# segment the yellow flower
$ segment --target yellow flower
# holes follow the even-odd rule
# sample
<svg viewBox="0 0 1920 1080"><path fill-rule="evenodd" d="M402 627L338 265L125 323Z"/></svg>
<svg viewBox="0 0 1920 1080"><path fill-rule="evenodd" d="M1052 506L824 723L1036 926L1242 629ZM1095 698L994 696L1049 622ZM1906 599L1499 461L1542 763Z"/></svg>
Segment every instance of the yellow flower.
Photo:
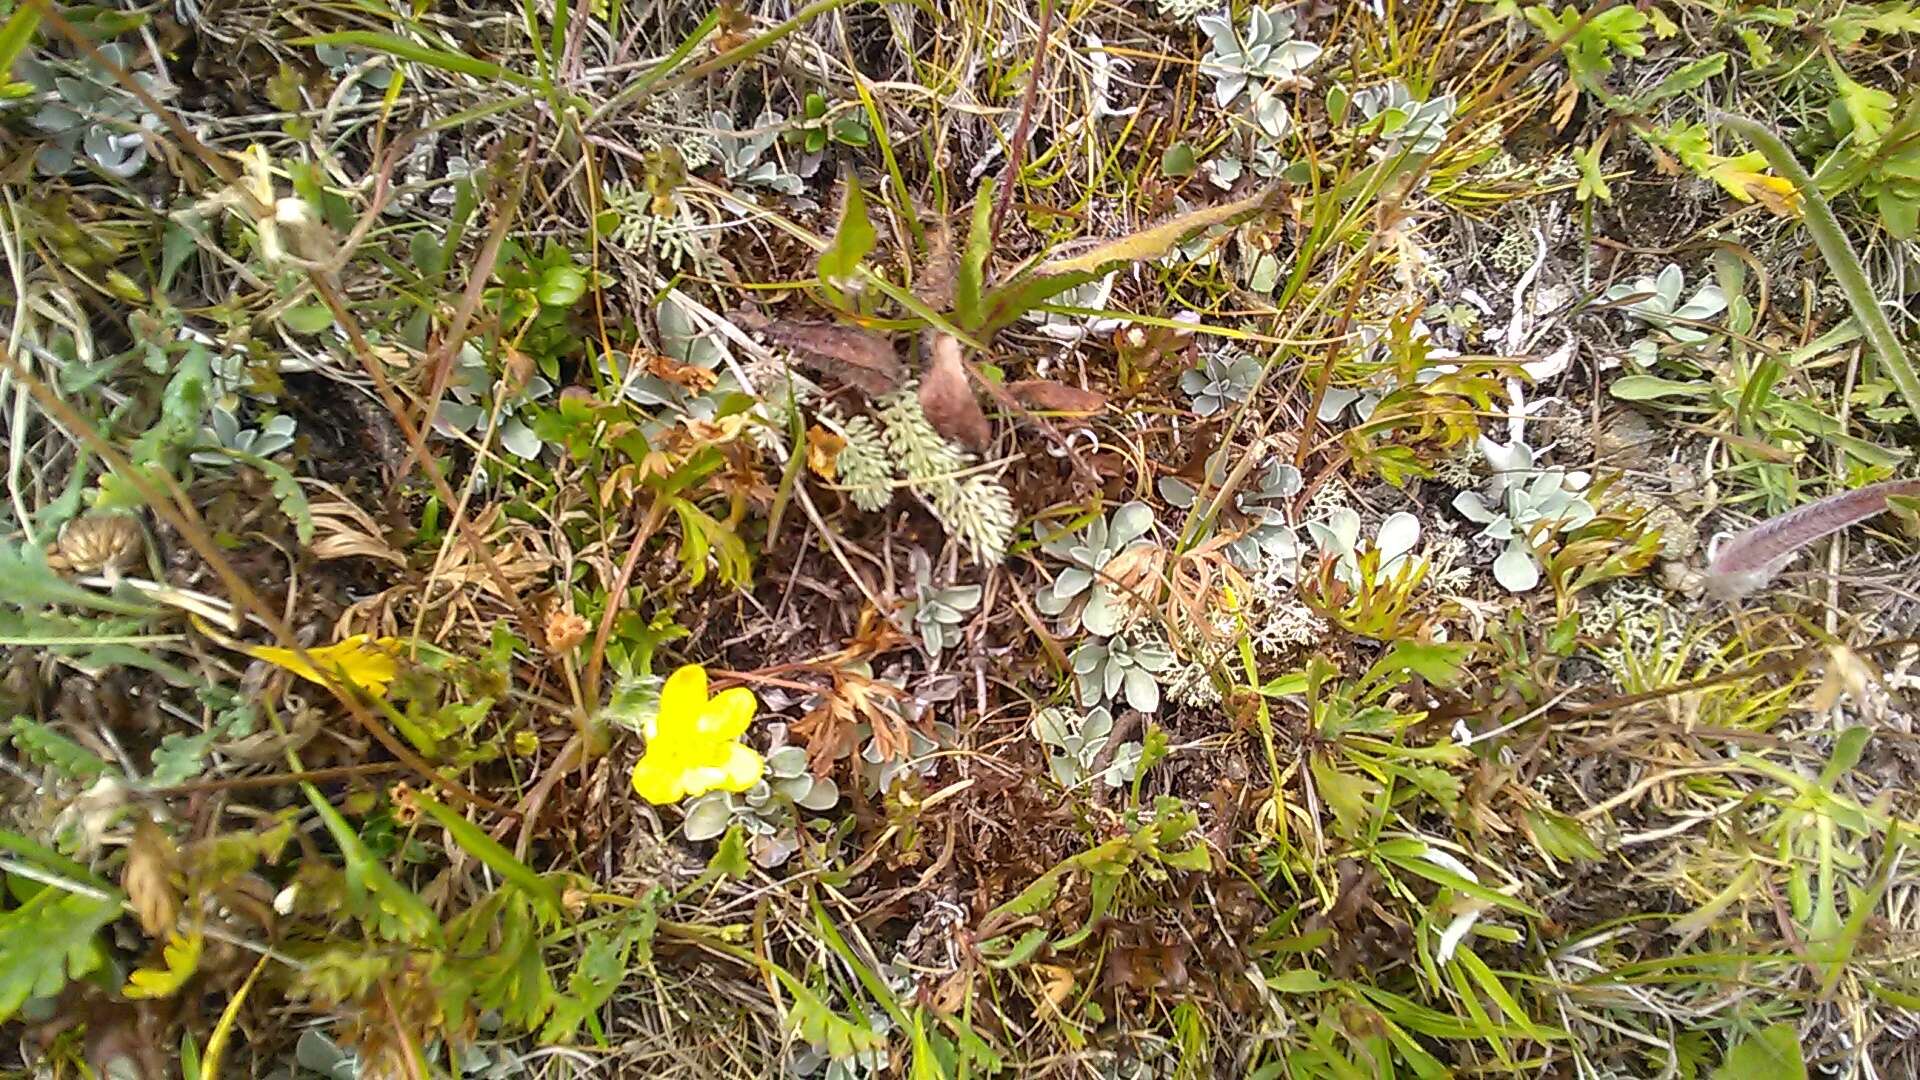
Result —
<svg viewBox="0 0 1920 1080"><path fill-rule="evenodd" d="M631 775L635 792L658 806L717 790L745 792L763 777L766 762L758 752L738 742L753 719L758 702L749 688L733 687L709 699L707 674L699 665L686 665L674 672L663 686L657 714L645 727L646 749Z"/></svg>
<svg viewBox="0 0 1920 1080"><path fill-rule="evenodd" d="M341 680L376 696L383 696L388 686L397 676L399 639L388 637L371 640L367 634L349 636L333 645L305 650L315 665L310 667L294 650L265 646L250 647L245 650L249 655L280 667L304 679L324 686L329 684L319 671L328 671Z"/></svg>

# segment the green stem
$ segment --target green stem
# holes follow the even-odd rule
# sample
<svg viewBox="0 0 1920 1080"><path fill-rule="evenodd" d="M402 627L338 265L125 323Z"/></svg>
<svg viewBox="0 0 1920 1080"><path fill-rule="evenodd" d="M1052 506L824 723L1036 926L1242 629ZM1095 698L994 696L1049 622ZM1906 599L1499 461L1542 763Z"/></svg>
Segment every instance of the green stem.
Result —
<svg viewBox="0 0 1920 1080"><path fill-rule="evenodd" d="M1902 348L1889 319L1877 301L1862 263L1854 252L1831 209L1813 181L1783 141L1769 128L1747 117L1721 113L1716 119L1753 143L1776 171L1794 183L1802 195L1806 224L1869 341L1905 401L1910 414L1920 419L1920 376Z"/></svg>

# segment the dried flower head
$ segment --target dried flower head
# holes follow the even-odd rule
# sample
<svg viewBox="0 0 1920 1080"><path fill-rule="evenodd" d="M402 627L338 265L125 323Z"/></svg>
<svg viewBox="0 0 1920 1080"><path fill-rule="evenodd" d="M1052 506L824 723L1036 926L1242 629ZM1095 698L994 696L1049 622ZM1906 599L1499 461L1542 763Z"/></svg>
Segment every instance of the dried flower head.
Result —
<svg viewBox="0 0 1920 1080"><path fill-rule="evenodd" d="M143 548L143 535L138 520L130 515L110 513L92 513L68 522L59 532L56 555L69 569L83 573L124 570L136 560Z"/></svg>

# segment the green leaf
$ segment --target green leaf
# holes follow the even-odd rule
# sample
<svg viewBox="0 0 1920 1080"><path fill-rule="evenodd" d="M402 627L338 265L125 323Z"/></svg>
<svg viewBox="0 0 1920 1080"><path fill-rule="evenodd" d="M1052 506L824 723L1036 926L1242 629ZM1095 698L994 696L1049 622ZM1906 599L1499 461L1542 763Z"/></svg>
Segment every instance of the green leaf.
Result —
<svg viewBox="0 0 1920 1080"><path fill-rule="evenodd" d="M578 964L568 978L568 992L556 1002L538 1038L543 1045L569 1042L582 1023L599 1010L620 986L633 966L645 966L651 963L653 941L658 923L658 906L666 895L657 886L642 897L640 903L623 914L617 935L601 930L588 931Z"/></svg>
<svg viewBox="0 0 1920 1080"><path fill-rule="evenodd" d="M271 481L271 491L283 512L295 527L297 538L304 544L311 543L314 534L315 524L303 490L290 470L276 462L254 454L227 449L224 453L250 466L265 475Z"/></svg>
<svg viewBox="0 0 1920 1080"><path fill-rule="evenodd" d="M551 921L557 921L561 913L560 891L553 883L535 872L479 827L443 804L424 794L414 794L418 805L441 825L461 848L478 859L510 884L520 889L536 902L541 915Z"/></svg>
<svg viewBox="0 0 1920 1080"><path fill-rule="evenodd" d="M1029 961L1047 941L1050 932L1044 926L1027 930L1008 950L1005 956L985 961L987 966L1001 970L1015 968Z"/></svg>
<svg viewBox="0 0 1920 1080"><path fill-rule="evenodd" d="M1268 987L1277 992L1294 994L1315 993L1334 989L1337 985L1316 971L1309 969L1297 969L1270 976L1265 980Z"/></svg>
<svg viewBox="0 0 1920 1080"><path fill-rule="evenodd" d="M1186 141L1178 141L1169 146L1162 156L1161 169L1163 175L1172 178L1183 178L1193 175L1197 168L1197 162L1194 148Z"/></svg>
<svg viewBox="0 0 1920 1080"><path fill-rule="evenodd" d="M991 245L991 226L994 180L991 176L983 178L975 199L966 247L956 273L955 286L955 321L960 328L970 333L979 329L982 314L981 303L985 272Z"/></svg>
<svg viewBox="0 0 1920 1080"><path fill-rule="evenodd" d="M318 334L332 326L335 319L330 309L324 303L311 303L292 307L281 313L280 319L283 324L296 333L306 335Z"/></svg>
<svg viewBox="0 0 1920 1080"><path fill-rule="evenodd" d="M708 864L707 872L733 879L744 879L751 871L746 840L746 833L743 825L736 823L731 825L716 847L715 851Z"/></svg>
<svg viewBox="0 0 1920 1080"><path fill-rule="evenodd" d="M106 961L106 952L96 933L120 916L122 896L116 892L102 897L70 892L50 884L40 888L16 907L0 914L0 1022L9 1021L28 999L56 996L70 980L88 976Z"/></svg>
<svg viewBox="0 0 1920 1080"><path fill-rule="evenodd" d="M349 47L386 54L402 60L474 77L486 81L505 81L530 90L540 85L537 80L492 63L462 53L426 46L395 34L369 31L342 31L295 38L285 42L292 45L329 45Z"/></svg>
<svg viewBox="0 0 1920 1080"><path fill-rule="evenodd" d="M41 9L37 4L27 0L0 26L0 86L5 84L14 65L34 38L41 19Z"/></svg>
<svg viewBox="0 0 1920 1080"><path fill-rule="evenodd" d="M1703 383L1678 381L1650 375L1627 375L1615 380L1609 387L1609 392L1616 398L1626 401L1650 401L1676 397L1687 398L1703 398L1711 393L1711 387Z"/></svg>
<svg viewBox="0 0 1920 1080"><path fill-rule="evenodd" d="M1668 76L1653 88L1636 99L1636 105L1642 108L1667 97L1693 90L1724 71L1728 60L1725 54L1716 52L1688 63Z"/></svg>
<svg viewBox="0 0 1920 1080"><path fill-rule="evenodd" d="M1712 1080L1806 1080L1805 1060L1796 1028L1791 1023L1777 1023L1759 1031L1731 1047L1722 1063L1712 1075Z"/></svg>
<svg viewBox="0 0 1920 1080"><path fill-rule="evenodd" d="M551 266L544 272L536 292L537 299L545 306L563 308L570 307L581 299L587 288L587 278L581 271L570 265Z"/></svg>
<svg viewBox="0 0 1920 1080"><path fill-rule="evenodd" d="M1575 819L1550 810L1529 810L1526 814L1527 823L1536 846L1548 857L1563 860L1596 860L1602 857L1602 852L1589 836L1583 826Z"/></svg>
<svg viewBox="0 0 1920 1080"><path fill-rule="evenodd" d="M1575 197L1582 203L1596 197L1603 202L1611 202L1612 195L1610 187L1606 181L1599 159L1601 146L1597 143L1585 150L1573 150L1573 157L1580 174Z"/></svg>
<svg viewBox="0 0 1920 1080"><path fill-rule="evenodd" d="M859 264L874 247L878 235L868 215L865 196L856 178L848 174L842 215L831 245L818 256L817 270L823 286L837 299L856 281Z"/></svg>
<svg viewBox="0 0 1920 1080"><path fill-rule="evenodd" d="M52 769L66 779L88 785L110 773L118 776L118 771L93 752L42 722L23 716L15 716L11 722L11 740L14 746L27 760L40 767Z"/></svg>
<svg viewBox="0 0 1920 1080"><path fill-rule="evenodd" d="M1464 665L1474 649L1473 642L1420 642L1404 640L1395 643L1362 681L1370 684L1377 673L1405 672L1417 675L1443 689L1455 686L1463 674Z"/></svg>
<svg viewBox="0 0 1920 1080"><path fill-rule="evenodd" d="M1830 69L1839 92L1839 101L1849 121L1855 141L1867 147L1875 146L1892 126L1896 101L1892 95L1884 91L1856 82L1830 60Z"/></svg>

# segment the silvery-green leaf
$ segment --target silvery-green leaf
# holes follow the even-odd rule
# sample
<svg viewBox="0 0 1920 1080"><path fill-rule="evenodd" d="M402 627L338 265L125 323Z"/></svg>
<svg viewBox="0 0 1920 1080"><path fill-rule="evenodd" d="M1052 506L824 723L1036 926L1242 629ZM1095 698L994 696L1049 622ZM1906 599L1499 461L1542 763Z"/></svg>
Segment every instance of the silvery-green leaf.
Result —
<svg viewBox="0 0 1920 1080"><path fill-rule="evenodd" d="M1283 97L1272 89L1264 89L1255 93L1252 102L1252 111L1258 127L1269 140L1277 142L1285 136L1291 128L1292 122Z"/></svg>
<svg viewBox="0 0 1920 1080"><path fill-rule="evenodd" d="M1361 395L1359 391L1348 388L1329 387L1325 392L1317 412L1320 421L1330 423L1338 420L1347 407L1359 399Z"/></svg>
<svg viewBox="0 0 1920 1080"><path fill-rule="evenodd" d="M1108 650L1104 644L1094 641L1090 641L1077 648L1070 658L1072 668L1076 674L1085 674L1093 672L1106 663Z"/></svg>
<svg viewBox="0 0 1920 1080"><path fill-rule="evenodd" d="M1157 711L1160 699L1160 692L1156 681L1151 674L1137 667L1126 671L1124 675L1125 697L1131 707L1142 712L1152 713Z"/></svg>
<svg viewBox="0 0 1920 1080"><path fill-rule="evenodd" d="M812 786L804 797L796 800L796 804L806 809L816 811L825 811L836 805L839 799L839 791L835 782L829 778L817 778L812 781Z"/></svg>
<svg viewBox="0 0 1920 1080"><path fill-rule="evenodd" d="M1128 605L1116 588L1105 583L1096 584L1081 614L1081 624L1089 633L1104 637L1110 636L1119 630L1126 616Z"/></svg>
<svg viewBox="0 0 1920 1080"><path fill-rule="evenodd" d="M481 407L453 401L443 400L439 406L434 425L436 429L448 434L454 434L473 431L483 419L485 412Z"/></svg>
<svg viewBox="0 0 1920 1080"><path fill-rule="evenodd" d="M1061 600L1064 608L1064 601L1076 596L1085 591L1095 580L1092 570L1082 566L1074 565L1065 568L1055 577L1054 590L1057 600Z"/></svg>
<svg viewBox="0 0 1920 1080"><path fill-rule="evenodd" d="M690 841L699 842L716 838L725 832L732 816L726 793L722 792L713 792L695 798L686 804L684 827L685 836Z"/></svg>
<svg viewBox="0 0 1920 1080"><path fill-rule="evenodd" d="M1065 754L1050 754L1047 759L1049 772L1054 781L1064 787L1071 787L1079 782L1078 763Z"/></svg>
<svg viewBox="0 0 1920 1080"><path fill-rule="evenodd" d="M1175 659L1170 649L1159 641L1147 640L1136 645L1131 655L1134 664L1150 672L1162 672L1171 667Z"/></svg>
<svg viewBox="0 0 1920 1080"><path fill-rule="evenodd" d="M1215 95L1216 105L1223 108L1230 106L1247 84L1248 78L1244 73L1230 72L1217 76Z"/></svg>
<svg viewBox="0 0 1920 1080"><path fill-rule="evenodd" d="M1348 507L1337 507L1330 512L1326 521L1326 529L1335 542L1332 550L1350 555L1357 550L1362 528L1360 514Z"/></svg>
<svg viewBox="0 0 1920 1080"><path fill-rule="evenodd" d="M1292 74L1312 64L1322 54L1322 47L1314 43L1296 39L1287 42L1276 49L1264 69L1267 74L1274 75Z"/></svg>
<svg viewBox="0 0 1920 1080"><path fill-rule="evenodd" d="M1492 569L1497 582L1511 592L1526 592L1537 586L1540 577L1539 566L1521 542L1515 540L1494 561Z"/></svg>
<svg viewBox="0 0 1920 1080"><path fill-rule="evenodd" d="M1167 476L1159 479L1156 486L1160 495L1168 504L1181 509L1192 508L1197 494L1197 490L1184 481L1172 476Z"/></svg>
<svg viewBox="0 0 1920 1080"><path fill-rule="evenodd" d="M1480 494L1473 490L1463 490L1453 500L1453 507L1469 520L1482 524L1491 523L1497 515L1488 507Z"/></svg>
<svg viewBox="0 0 1920 1080"><path fill-rule="evenodd" d="M1087 712L1079 730L1079 736L1082 746L1097 748L1105 743L1112 730L1113 723L1110 711L1103 707L1096 707Z"/></svg>
<svg viewBox="0 0 1920 1080"><path fill-rule="evenodd" d="M802 776L807 770L807 755L804 748L792 745L783 745L768 752L765 758L768 775L777 780L791 779Z"/></svg>
<svg viewBox="0 0 1920 1080"><path fill-rule="evenodd" d="M1058 616L1067 610L1074 598L1073 594L1065 594L1058 591L1056 585L1050 584L1041 587L1035 596L1036 607L1041 613L1050 616Z"/></svg>
<svg viewBox="0 0 1920 1080"><path fill-rule="evenodd" d="M1676 264L1669 263L1660 272L1654 283L1655 292L1661 303L1660 310L1664 313L1670 313L1679 306L1680 294L1684 284L1684 273Z"/></svg>
<svg viewBox="0 0 1920 1080"><path fill-rule="evenodd" d="M1270 293L1278 283L1282 268L1281 260L1273 252L1262 252L1255 261L1253 268L1248 278L1247 287L1252 291L1259 293Z"/></svg>
<svg viewBox="0 0 1920 1080"><path fill-rule="evenodd" d="M1122 744L1116 748L1103 775L1103 780L1109 787L1118 788L1133 780L1137 774L1143 751L1142 743L1130 741Z"/></svg>
<svg viewBox="0 0 1920 1080"><path fill-rule="evenodd" d="M1414 515L1406 512L1396 512L1383 521L1376 539L1376 547L1380 554L1383 568L1414 549L1418 544L1421 532L1419 521Z"/></svg>
<svg viewBox="0 0 1920 1080"><path fill-rule="evenodd" d="M522 459L532 459L538 455L542 445L540 440L531 428L517 418L512 418L502 423L499 432L500 443L509 452Z"/></svg>
<svg viewBox="0 0 1920 1080"><path fill-rule="evenodd" d="M950 607L957 617L959 613L973 610L980 602L983 596L983 588L977 585L955 586L944 589L939 594L940 602Z"/></svg>
<svg viewBox="0 0 1920 1080"><path fill-rule="evenodd" d="M1152 510L1145 502L1133 501L1114 511L1111 533L1108 546L1117 553L1146 534L1154 524L1154 515Z"/></svg>

